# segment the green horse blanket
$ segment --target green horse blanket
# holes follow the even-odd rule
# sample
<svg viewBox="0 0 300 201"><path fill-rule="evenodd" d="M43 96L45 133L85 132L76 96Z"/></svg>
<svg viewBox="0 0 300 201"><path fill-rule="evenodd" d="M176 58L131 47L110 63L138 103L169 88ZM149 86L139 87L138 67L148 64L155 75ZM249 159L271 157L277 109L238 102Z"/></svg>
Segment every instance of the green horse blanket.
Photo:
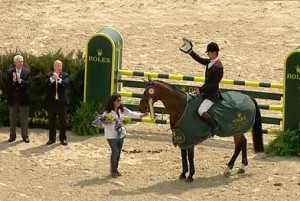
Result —
<svg viewBox="0 0 300 201"><path fill-rule="evenodd" d="M218 124L219 128L217 132L213 134L223 137L232 136L241 134L245 133L253 126L255 119L256 108L253 102L249 96L238 92L229 91L221 94L223 99L214 104L208 111ZM198 109L203 100L202 96L187 94L187 102L185 110L180 119L173 127L171 127L173 135L173 143L181 148L187 148L195 145L205 140L212 135L210 125L204 121L199 118Z"/></svg>

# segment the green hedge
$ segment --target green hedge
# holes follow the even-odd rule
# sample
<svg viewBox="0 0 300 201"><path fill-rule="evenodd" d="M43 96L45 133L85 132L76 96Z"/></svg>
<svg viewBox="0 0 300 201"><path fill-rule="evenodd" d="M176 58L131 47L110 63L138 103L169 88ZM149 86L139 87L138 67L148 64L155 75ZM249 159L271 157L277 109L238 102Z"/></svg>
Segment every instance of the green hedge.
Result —
<svg viewBox="0 0 300 201"><path fill-rule="evenodd" d="M4 126L8 125L9 117L8 113L9 113L8 107L6 101L0 101L0 127L3 126Z"/></svg>
<svg viewBox="0 0 300 201"><path fill-rule="evenodd" d="M76 107L75 111L72 116L72 133L76 135L80 135L82 136L89 135L93 135L97 134L105 132L103 131L105 130L95 127L91 126L91 123L94 121L98 110L98 112L102 111L103 107L100 103L92 102L90 101L85 103L85 104L81 102L79 106Z"/></svg>
<svg viewBox="0 0 300 201"><path fill-rule="evenodd" d="M70 77L70 85L69 89L70 103L68 107L68 116L67 121L69 129L71 125L71 117L75 110L80 104L83 98L84 78L84 73L85 57L82 51L73 51L66 54L59 50L57 52L45 54L46 55L37 56L21 51L17 52L24 57L25 63L25 67L29 68L31 72L30 99L30 117L29 126L32 127L46 128L48 124L47 115L45 104L46 86L45 79L46 73L53 70L53 63L57 58L63 62L63 71L69 73ZM0 55L0 70L3 76L3 93L0 105L0 125L8 126L8 107L5 101L7 98L7 71L9 67L13 66L13 57L18 53L14 52L7 52Z"/></svg>
<svg viewBox="0 0 300 201"><path fill-rule="evenodd" d="M272 156L300 156L300 130L290 130L286 131L279 131L276 133L276 137L274 140L270 142L266 149L266 151L267 155Z"/></svg>

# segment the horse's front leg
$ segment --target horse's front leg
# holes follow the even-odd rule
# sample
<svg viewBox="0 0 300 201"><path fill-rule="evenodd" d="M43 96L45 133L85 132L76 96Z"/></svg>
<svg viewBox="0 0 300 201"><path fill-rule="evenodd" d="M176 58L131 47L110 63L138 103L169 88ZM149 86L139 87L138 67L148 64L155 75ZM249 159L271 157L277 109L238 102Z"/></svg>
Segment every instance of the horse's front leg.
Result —
<svg viewBox="0 0 300 201"><path fill-rule="evenodd" d="M188 163L187 159L188 155L187 156L188 150L186 149L181 149L182 166L182 172L179 177L180 180L185 180L186 178L186 174L188 171Z"/></svg>
<svg viewBox="0 0 300 201"><path fill-rule="evenodd" d="M193 146L189 148L188 149L188 153L189 169L189 173L190 173L187 179L186 178L186 182L193 182L193 175L195 174L194 159L194 146Z"/></svg>

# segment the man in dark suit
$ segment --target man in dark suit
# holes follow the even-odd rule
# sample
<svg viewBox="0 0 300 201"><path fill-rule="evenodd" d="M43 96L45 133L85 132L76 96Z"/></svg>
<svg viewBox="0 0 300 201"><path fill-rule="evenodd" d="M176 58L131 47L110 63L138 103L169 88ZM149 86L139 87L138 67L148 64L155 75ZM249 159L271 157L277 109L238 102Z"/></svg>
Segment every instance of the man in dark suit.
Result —
<svg viewBox="0 0 300 201"><path fill-rule="evenodd" d="M203 85L196 90L196 94L203 94L204 100L198 109L198 114L212 126L213 130L217 129L217 123L213 119L209 113L207 112L210 107L218 100L220 95L219 88L219 84L222 79L223 75L223 65L218 57L219 51L219 47L216 43L212 42L207 45L207 49L206 51L208 58L202 58L192 50L192 44L189 44L190 48L187 52L192 58L201 64L206 66L205 73L205 81Z"/></svg>
<svg viewBox="0 0 300 201"><path fill-rule="evenodd" d="M28 143L30 142L28 132L28 128L29 108L28 103L29 105L29 93L30 75L30 71L24 67L24 58L20 55L16 55L13 59L15 66L8 69L8 100L10 119L10 137L8 141L12 142L16 140L16 136L17 118L19 111L19 115L21 127L21 132L22 138L24 142Z"/></svg>
<svg viewBox="0 0 300 201"><path fill-rule="evenodd" d="M66 72L62 72L62 68L63 64L60 60L55 60L53 67L53 72L47 73L46 78L47 89L46 100L48 112L49 126L49 141L45 144L50 145L56 142L56 116L58 116L59 124L59 137L61 144L65 146L67 145L66 126L66 108L69 102L69 98L67 92L67 88L69 84L69 76Z"/></svg>

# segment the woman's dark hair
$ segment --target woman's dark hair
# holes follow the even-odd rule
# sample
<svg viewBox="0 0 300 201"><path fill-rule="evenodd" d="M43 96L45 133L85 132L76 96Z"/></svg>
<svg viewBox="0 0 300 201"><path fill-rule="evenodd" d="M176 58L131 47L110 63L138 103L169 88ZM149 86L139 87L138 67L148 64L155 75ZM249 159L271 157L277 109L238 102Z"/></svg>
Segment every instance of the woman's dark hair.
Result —
<svg viewBox="0 0 300 201"><path fill-rule="evenodd" d="M121 95L117 93L116 93L112 95L111 95L107 103L106 108L106 112L108 112L108 113L112 111L113 109L114 111L114 102L119 99L121 99ZM121 103L118 109L121 109L122 113L124 111L124 107L123 107L122 103Z"/></svg>

